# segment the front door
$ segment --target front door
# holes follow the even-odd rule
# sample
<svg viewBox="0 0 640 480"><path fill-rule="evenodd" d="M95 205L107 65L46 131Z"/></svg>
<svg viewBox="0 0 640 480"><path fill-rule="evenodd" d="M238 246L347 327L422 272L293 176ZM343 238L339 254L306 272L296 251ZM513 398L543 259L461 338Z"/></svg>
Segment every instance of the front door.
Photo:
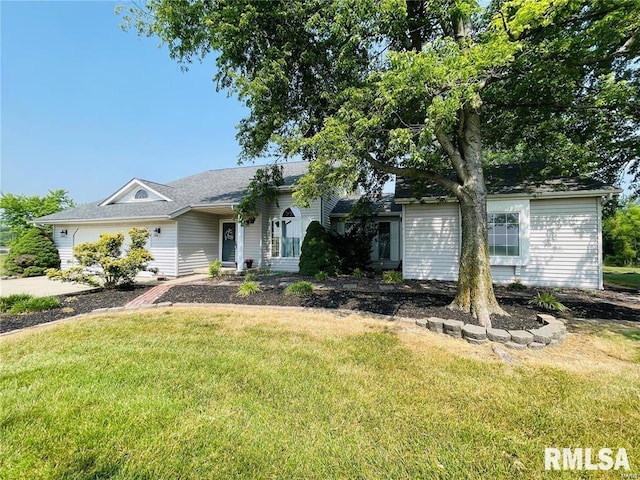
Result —
<svg viewBox="0 0 640 480"><path fill-rule="evenodd" d="M235 263L236 239L236 222L222 222L222 263Z"/></svg>

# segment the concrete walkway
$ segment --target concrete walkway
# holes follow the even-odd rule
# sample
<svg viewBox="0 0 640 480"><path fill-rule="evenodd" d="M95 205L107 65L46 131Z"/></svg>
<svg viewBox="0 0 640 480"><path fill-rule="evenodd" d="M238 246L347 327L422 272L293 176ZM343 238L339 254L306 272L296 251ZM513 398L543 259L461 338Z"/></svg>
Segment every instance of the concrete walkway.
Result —
<svg viewBox="0 0 640 480"><path fill-rule="evenodd" d="M0 280L0 296L6 296L14 294L24 293L39 297L44 296L69 294L93 290L94 287L67 282L53 281L45 276L37 277ZM136 283L145 285L171 285L200 280L207 278L207 275L198 275L196 274L160 282L151 277L136 277Z"/></svg>
<svg viewBox="0 0 640 480"><path fill-rule="evenodd" d="M0 296L6 296L16 294L29 294L38 297L54 295L59 295L93 290L95 287L66 282L54 281L45 276L38 277L7 279L0 280Z"/></svg>

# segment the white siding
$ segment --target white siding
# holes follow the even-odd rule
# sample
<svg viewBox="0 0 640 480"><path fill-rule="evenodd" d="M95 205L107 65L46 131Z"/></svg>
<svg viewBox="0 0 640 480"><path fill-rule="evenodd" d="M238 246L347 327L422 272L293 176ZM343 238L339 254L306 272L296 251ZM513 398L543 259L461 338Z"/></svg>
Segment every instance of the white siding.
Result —
<svg viewBox="0 0 640 480"><path fill-rule="evenodd" d="M403 222L404 234L404 247L403 276L407 279L425 279L456 280L458 272L459 252L459 212L457 204L441 204L436 205L407 205L404 210Z"/></svg>
<svg viewBox="0 0 640 480"><path fill-rule="evenodd" d="M340 198L337 191L334 195L327 199L323 199L321 203L322 203L322 218L321 222L326 229L331 228L331 220L330 215L333 209L336 205Z"/></svg>
<svg viewBox="0 0 640 480"><path fill-rule="evenodd" d="M150 262L149 267L158 268L160 273L170 276L176 276L176 222L158 222L151 224L140 224L132 223L115 225L111 224L91 224L59 225L54 227L54 241L59 250L61 258L61 269L67 269L73 265L72 249L76 245L86 242L94 242L98 240L101 234L107 234L122 233L126 236L133 227L146 228L152 233L146 248L154 255L154 260ZM158 235L152 232L158 226L162 232ZM60 232L67 229L67 236L63 237ZM125 247L129 241L126 237Z"/></svg>
<svg viewBox="0 0 640 480"><path fill-rule="evenodd" d="M262 219L263 215L256 217L255 223L244 226L244 259L254 259L253 268L262 266L261 261L262 235L261 237L262 227Z"/></svg>
<svg viewBox="0 0 640 480"><path fill-rule="evenodd" d="M601 287L599 244L599 211L596 197L586 199L546 200L531 201L530 263L521 269L521 280L524 285L566 286L597 289Z"/></svg>
<svg viewBox="0 0 640 480"><path fill-rule="evenodd" d="M205 268L219 256L219 221L218 216L200 212L191 211L177 218L178 232L178 274L183 275L190 274L196 269Z"/></svg>

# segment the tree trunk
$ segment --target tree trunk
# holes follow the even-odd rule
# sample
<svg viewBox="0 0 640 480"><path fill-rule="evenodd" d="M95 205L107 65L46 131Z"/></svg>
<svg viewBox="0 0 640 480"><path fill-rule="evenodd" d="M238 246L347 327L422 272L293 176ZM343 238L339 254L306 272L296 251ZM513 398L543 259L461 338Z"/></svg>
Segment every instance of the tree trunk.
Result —
<svg viewBox="0 0 640 480"><path fill-rule="evenodd" d="M490 314L508 315L499 305L494 294L487 237L486 193L482 192L471 192L471 195L464 195L460 201L460 205L462 220L462 238L457 294L449 308L462 310L474 316L482 326L491 327Z"/></svg>
<svg viewBox="0 0 640 480"><path fill-rule="evenodd" d="M481 326L491 327L490 314L509 315L498 305L493 288L487 232L487 196L482 164L480 133L480 119L478 113L472 109L461 112L458 140L459 158L463 159L463 164L458 170L461 175L462 187L456 194L460 205L462 229L462 238L457 293L453 301L449 307L469 313L478 319Z"/></svg>

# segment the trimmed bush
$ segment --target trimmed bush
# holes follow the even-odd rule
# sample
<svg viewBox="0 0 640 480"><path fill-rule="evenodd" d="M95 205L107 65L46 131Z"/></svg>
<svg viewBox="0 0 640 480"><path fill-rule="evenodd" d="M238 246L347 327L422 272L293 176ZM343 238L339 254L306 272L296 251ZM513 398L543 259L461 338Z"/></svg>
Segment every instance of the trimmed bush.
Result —
<svg viewBox="0 0 640 480"><path fill-rule="evenodd" d="M348 274L358 269L361 273L366 270L371 261L371 256L373 241L377 234L377 224L368 217L350 219L348 226L343 235L332 231L331 239L334 249L337 252L342 272Z"/></svg>
<svg viewBox="0 0 640 480"><path fill-rule="evenodd" d="M321 271L315 274L315 279L321 281L322 281L327 279L329 275L325 272L323 271Z"/></svg>
<svg viewBox="0 0 640 480"><path fill-rule="evenodd" d="M299 264L299 271L301 275L313 276L322 271L328 274L335 274L339 268L339 258L332 244L330 235L318 221L314 221L309 224L301 248L301 252Z"/></svg>
<svg viewBox="0 0 640 480"><path fill-rule="evenodd" d="M303 296L311 294L314 292L314 287L310 282L304 281L300 281L287 286L284 291L284 294L288 296Z"/></svg>
<svg viewBox="0 0 640 480"><path fill-rule="evenodd" d="M32 277L41 276L45 275L45 273L47 269L40 267L35 266L31 266L26 268L25 268L23 272L23 277Z"/></svg>
<svg viewBox="0 0 640 480"><path fill-rule="evenodd" d="M8 274L15 275L23 275L25 270L30 267L39 267L42 275L47 268L60 268L60 258L55 244L40 229L34 228L28 230L11 244L9 253L5 261L5 269ZM34 269L29 272L33 275Z"/></svg>

